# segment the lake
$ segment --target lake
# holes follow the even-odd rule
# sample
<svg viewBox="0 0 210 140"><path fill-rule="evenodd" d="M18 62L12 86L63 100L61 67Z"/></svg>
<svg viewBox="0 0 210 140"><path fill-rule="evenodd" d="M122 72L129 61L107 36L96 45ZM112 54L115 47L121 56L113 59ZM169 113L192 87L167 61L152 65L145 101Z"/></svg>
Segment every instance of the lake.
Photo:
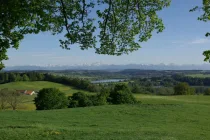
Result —
<svg viewBox="0 0 210 140"><path fill-rule="evenodd" d="M94 84L103 83L107 83L120 82L125 80L127 79L106 79L104 80L100 80L92 81L90 82Z"/></svg>

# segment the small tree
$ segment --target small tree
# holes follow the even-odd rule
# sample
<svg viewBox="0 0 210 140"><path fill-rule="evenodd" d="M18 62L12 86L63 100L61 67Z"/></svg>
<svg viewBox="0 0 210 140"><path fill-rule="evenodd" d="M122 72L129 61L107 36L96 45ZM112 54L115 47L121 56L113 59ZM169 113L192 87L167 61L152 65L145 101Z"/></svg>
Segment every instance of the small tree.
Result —
<svg viewBox="0 0 210 140"><path fill-rule="evenodd" d="M134 84L131 90L132 90L133 93L140 93L141 91L140 87L138 86L140 85Z"/></svg>
<svg viewBox="0 0 210 140"><path fill-rule="evenodd" d="M66 108L68 104L68 100L64 93L59 90L55 88L43 88L45 89L40 90L37 96L34 101L35 101L36 109L38 110L42 110L59 109Z"/></svg>
<svg viewBox="0 0 210 140"><path fill-rule="evenodd" d="M207 88L204 93L204 95L210 95L210 88Z"/></svg>
<svg viewBox="0 0 210 140"><path fill-rule="evenodd" d="M0 92L0 107L3 111L5 109L7 104L7 99L8 95L7 92L8 94L8 89L2 89Z"/></svg>
<svg viewBox="0 0 210 140"><path fill-rule="evenodd" d="M20 93L13 90L8 90L7 97L7 103L11 106L13 110L16 110L18 106L22 101L21 94Z"/></svg>
<svg viewBox="0 0 210 140"><path fill-rule="evenodd" d="M82 92L76 92L78 93L74 93L70 98L69 96L69 108L77 107L81 107L92 106L93 104L89 96L88 96Z"/></svg>
<svg viewBox="0 0 210 140"><path fill-rule="evenodd" d="M189 95L194 94L194 90L191 88L190 87L188 83L183 82L178 84L174 87L174 94L177 95Z"/></svg>
<svg viewBox="0 0 210 140"><path fill-rule="evenodd" d="M133 104L137 102L136 99L135 99L127 85L123 84L117 84L111 92L109 98L110 96L110 98L109 102L113 104Z"/></svg>
<svg viewBox="0 0 210 140"><path fill-rule="evenodd" d="M24 80L22 81L29 81L29 77L25 74L24 74L22 79Z"/></svg>
<svg viewBox="0 0 210 140"><path fill-rule="evenodd" d="M17 73L16 76L15 81L22 81L23 80L19 73Z"/></svg>

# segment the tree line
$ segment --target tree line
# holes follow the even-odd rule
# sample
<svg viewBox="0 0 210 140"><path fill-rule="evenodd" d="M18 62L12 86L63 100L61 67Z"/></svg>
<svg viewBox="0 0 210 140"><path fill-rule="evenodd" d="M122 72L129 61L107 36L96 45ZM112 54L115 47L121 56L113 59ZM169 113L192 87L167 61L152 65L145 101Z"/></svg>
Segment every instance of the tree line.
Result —
<svg viewBox="0 0 210 140"><path fill-rule="evenodd" d="M34 101L37 110L47 110L54 109L71 108L80 107L97 106L109 104L138 104L142 102L138 101L137 101L126 84L116 84L112 90L106 89L108 88L101 89L99 93L94 95L89 95L82 92L79 92L75 93L71 96L67 96L56 88L45 88L41 90L37 96Z"/></svg>
<svg viewBox="0 0 210 140"><path fill-rule="evenodd" d="M76 78L69 78L64 76L60 76L47 73L32 72L20 73L8 72L4 72L6 73L0 73L0 84L9 83L9 82L26 81L46 81L58 83L63 84L68 86L72 86L78 89L84 90L92 92L95 92L99 90L99 86L95 85L92 84L89 80Z"/></svg>
<svg viewBox="0 0 210 140"><path fill-rule="evenodd" d="M172 78L177 81L181 82L185 82L192 86L209 86L210 84L210 77L201 78L197 77L193 77L182 75L180 75L176 74L178 75L173 75Z"/></svg>

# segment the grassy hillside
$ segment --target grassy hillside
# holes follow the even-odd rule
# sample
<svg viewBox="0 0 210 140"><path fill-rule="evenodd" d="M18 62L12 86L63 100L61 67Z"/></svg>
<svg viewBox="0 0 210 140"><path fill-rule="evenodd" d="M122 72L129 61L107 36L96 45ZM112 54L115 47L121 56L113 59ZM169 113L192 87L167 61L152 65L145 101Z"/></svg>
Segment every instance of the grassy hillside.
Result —
<svg viewBox="0 0 210 140"><path fill-rule="evenodd" d="M68 95L70 95L76 92L80 91L82 90L78 90L72 87L61 84L51 82L43 81L36 81L34 82L13 82L5 84L0 84L0 89L5 88L13 89L26 90L39 90L43 88L57 88ZM83 92L91 94L90 92L84 91Z"/></svg>
<svg viewBox="0 0 210 140"><path fill-rule="evenodd" d="M37 91L43 88L57 88L61 91L65 93L66 93L67 96L71 95L76 92L81 91L88 94L93 94L93 93L76 89L72 87L56 83L44 81L37 81L33 82L13 82L5 84L0 84L0 89L7 88L11 89L24 90L33 90ZM18 106L18 110L35 110L35 106L33 100L35 97L35 95L29 96L30 95L25 95L21 98L23 98L23 103Z"/></svg>
<svg viewBox="0 0 210 140"><path fill-rule="evenodd" d="M33 140L37 139L41 140L52 139L59 139L74 140L78 139L91 140L107 140L111 139L118 140L182 140L206 140L210 139L210 121L209 117L210 113L210 97L198 96L173 96L169 97L140 95L135 95L142 101L141 105L116 105L93 107L68 109L45 111L0 111L0 139L5 140L15 139L17 140L28 139Z"/></svg>

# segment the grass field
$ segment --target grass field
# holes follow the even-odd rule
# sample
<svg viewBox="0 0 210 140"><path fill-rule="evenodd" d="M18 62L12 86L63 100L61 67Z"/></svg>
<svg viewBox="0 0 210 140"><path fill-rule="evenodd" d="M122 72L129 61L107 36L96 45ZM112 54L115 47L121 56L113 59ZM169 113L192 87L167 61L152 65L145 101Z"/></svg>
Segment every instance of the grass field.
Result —
<svg viewBox="0 0 210 140"><path fill-rule="evenodd" d="M5 84L0 84L0 89L7 88L11 89L26 90L39 90L43 88L57 88L61 91L67 94L68 95L70 95L76 92L81 91L86 93L91 94L91 92L84 91L76 89L72 87L61 84L51 82L43 81L37 81L33 82L13 82Z"/></svg>
<svg viewBox="0 0 210 140"><path fill-rule="evenodd" d="M210 74L189 74L185 76L187 76L197 78L209 78L210 76Z"/></svg>
<svg viewBox="0 0 210 140"><path fill-rule="evenodd" d="M66 86L64 85L51 82L43 81L37 81L33 82L15 82L4 84L0 84L0 89L6 88L18 90L33 90L37 91L43 88L57 88L61 91L65 93L66 93L67 96L69 96L76 92L81 91L87 94L93 94L93 93L81 90L79 90L69 86ZM17 109L20 110L35 110L35 106L33 100L35 97L35 95L29 96L30 95L26 95L22 96L23 100L22 98L23 103L20 104Z"/></svg>
<svg viewBox="0 0 210 140"><path fill-rule="evenodd" d="M0 111L0 139L5 140L15 139L16 140L28 139L33 140L37 139L42 140L56 139L69 140L120 140L210 140L210 96L159 96L139 95L135 95L138 99L142 101L142 105L111 105L95 107L80 108L44 111Z"/></svg>

